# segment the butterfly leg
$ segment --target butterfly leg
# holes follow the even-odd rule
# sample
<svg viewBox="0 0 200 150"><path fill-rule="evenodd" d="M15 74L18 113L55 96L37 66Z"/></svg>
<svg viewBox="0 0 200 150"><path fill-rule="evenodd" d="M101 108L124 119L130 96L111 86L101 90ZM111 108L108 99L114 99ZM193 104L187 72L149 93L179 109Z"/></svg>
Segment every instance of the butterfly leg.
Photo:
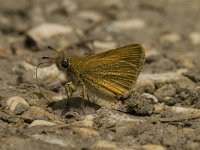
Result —
<svg viewBox="0 0 200 150"><path fill-rule="evenodd" d="M88 94L85 87L83 83L82 82L82 87L81 85L82 91L82 102L81 106L84 114L85 114L84 110L85 104L85 99L89 100Z"/></svg>
<svg viewBox="0 0 200 150"><path fill-rule="evenodd" d="M67 82L69 83L66 83L64 87L65 87L65 90L67 94L67 98L69 99L75 90L75 87L72 82Z"/></svg>
<svg viewBox="0 0 200 150"><path fill-rule="evenodd" d="M83 83L82 86L82 97L85 99L89 100L88 92L87 91L85 86L84 85Z"/></svg>

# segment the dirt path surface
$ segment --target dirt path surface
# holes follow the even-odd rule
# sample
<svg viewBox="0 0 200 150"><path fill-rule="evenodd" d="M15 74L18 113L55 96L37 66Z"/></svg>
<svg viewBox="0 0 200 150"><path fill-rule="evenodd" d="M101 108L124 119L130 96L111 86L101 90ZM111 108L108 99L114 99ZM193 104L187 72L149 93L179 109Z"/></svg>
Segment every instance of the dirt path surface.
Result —
<svg viewBox="0 0 200 150"><path fill-rule="evenodd" d="M100 149L173 150L198 150L200 146L200 24L200 0L194 0L101 0L59 0L55 1L47 0L0 0L0 101L0 150L33 150L37 149L44 150L54 150L77 149L85 150ZM35 70L37 64L42 61L40 56L55 56L54 52L48 49L47 44L70 55L84 56L98 53L131 43L141 43L146 48L146 60L144 68L141 73L134 91L121 107L121 111L106 107L100 107L97 103L101 99L89 98L93 102L85 101L85 107L81 110L80 88L75 93L67 102L65 91L63 87L64 80L63 75L59 73L53 65L38 68L38 77L43 92L48 99L43 98L36 83Z"/></svg>

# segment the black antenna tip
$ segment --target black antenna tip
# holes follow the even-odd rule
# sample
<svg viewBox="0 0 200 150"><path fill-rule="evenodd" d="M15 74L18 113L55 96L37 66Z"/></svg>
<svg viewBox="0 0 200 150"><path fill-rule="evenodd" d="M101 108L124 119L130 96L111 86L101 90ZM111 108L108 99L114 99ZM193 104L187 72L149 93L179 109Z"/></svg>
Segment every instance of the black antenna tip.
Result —
<svg viewBox="0 0 200 150"><path fill-rule="evenodd" d="M59 54L59 52L57 50L50 46L47 46L49 49L54 51Z"/></svg>
<svg viewBox="0 0 200 150"><path fill-rule="evenodd" d="M48 45L47 47L52 50L56 50L54 48Z"/></svg>
<svg viewBox="0 0 200 150"><path fill-rule="evenodd" d="M42 59L49 59L51 57L47 57L46 56L42 57Z"/></svg>

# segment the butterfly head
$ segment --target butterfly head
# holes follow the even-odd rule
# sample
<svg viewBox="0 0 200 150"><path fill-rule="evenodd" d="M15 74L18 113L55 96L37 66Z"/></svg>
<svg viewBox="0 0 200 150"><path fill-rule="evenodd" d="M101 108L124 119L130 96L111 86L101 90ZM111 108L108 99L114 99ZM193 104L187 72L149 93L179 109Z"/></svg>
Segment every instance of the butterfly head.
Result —
<svg viewBox="0 0 200 150"><path fill-rule="evenodd" d="M49 60L49 63L54 63L60 71L63 71L69 68L70 65L69 60L66 56L64 52L59 52L51 47L49 45L48 48L56 52L57 54L57 56L53 58L49 57L42 57L42 59L46 59Z"/></svg>
<svg viewBox="0 0 200 150"><path fill-rule="evenodd" d="M69 68L70 64L69 60L65 55L64 53L60 53L55 59L55 63L58 69L62 71L67 70Z"/></svg>

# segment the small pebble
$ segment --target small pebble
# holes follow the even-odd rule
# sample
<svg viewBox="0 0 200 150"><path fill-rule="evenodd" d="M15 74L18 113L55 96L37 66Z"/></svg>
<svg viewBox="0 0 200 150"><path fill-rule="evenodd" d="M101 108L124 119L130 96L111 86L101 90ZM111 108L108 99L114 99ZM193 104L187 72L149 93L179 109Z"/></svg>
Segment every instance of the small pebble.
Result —
<svg viewBox="0 0 200 150"><path fill-rule="evenodd" d="M172 106L176 104L176 99L171 97L167 97L169 96L163 98L163 103L164 101L165 105Z"/></svg>
<svg viewBox="0 0 200 150"><path fill-rule="evenodd" d="M72 127L72 131L73 131L77 134L84 137L91 137L96 136L94 137L100 136L100 133L92 128L83 127L79 128L81 127Z"/></svg>
<svg viewBox="0 0 200 150"><path fill-rule="evenodd" d="M94 149L112 149L110 150L114 149L117 149L117 147L116 143L115 143L111 141L102 140L95 142L91 147Z"/></svg>
<svg viewBox="0 0 200 150"><path fill-rule="evenodd" d="M32 39L37 42L42 41L42 40L50 38L57 35L64 34L68 34L72 32L73 31L72 27L64 25L51 23L44 23L46 24L42 24L35 27L31 29L27 32L27 35Z"/></svg>
<svg viewBox="0 0 200 150"><path fill-rule="evenodd" d="M117 43L115 42L106 42L98 41L94 41L93 44L95 48L95 53L101 53L107 50L113 49L117 47Z"/></svg>
<svg viewBox="0 0 200 150"><path fill-rule="evenodd" d="M161 54L156 50L154 49L150 50L148 50L145 55L145 62L148 63L154 60L158 60L156 59L159 58Z"/></svg>
<svg viewBox="0 0 200 150"><path fill-rule="evenodd" d="M158 101L158 100L155 96L148 93L144 93L143 92L142 97L146 97L145 98L150 100L155 103L159 102Z"/></svg>
<svg viewBox="0 0 200 150"><path fill-rule="evenodd" d="M154 95L157 97L160 102L162 102L164 97L171 97L175 96L176 92L176 88L171 84L167 85L165 85L160 88L159 89L155 91Z"/></svg>
<svg viewBox="0 0 200 150"><path fill-rule="evenodd" d="M133 30L133 29L135 30L142 29L146 26L146 22L144 20L137 18L133 19L123 20L112 22L114 23L109 26L111 27L108 27L108 30L115 31L129 30Z"/></svg>
<svg viewBox="0 0 200 150"><path fill-rule="evenodd" d="M198 32L194 32L189 35L189 36L191 40L193 45L199 45L200 43L200 33Z"/></svg>
<svg viewBox="0 0 200 150"><path fill-rule="evenodd" d="M156 103L154 107L155 107L154 113L161 113L163 110L165 105L163 104L165 103L157 103L157 105Z"/></svg>
<svg viewBox="0 0 200 150"><path fill-rule="evenodd" d="M53 126L57 124L49 121L43 120L34 120L29 126L29 127L40 126Z"/></svg>
<svg viewBox="0 0 200 150"><path fill-rule="evenodd" d="M56 39L56 43L61 45L61 47L64 47L69 45L70 41L68 40L62 40L63 37L67 36L73 32L73 28L69 26L65 25L58 24L52 23L46 23L39 25L29 30L26 34L27 35L26 39L26 43L25 43L27 47L31 48L40 49L46 49L47 47L48 42L51 42L52 44L52 39L53 37L55 42ZM57 38L54 38L55 36Z"/></svg>
<svg viewBox="0 0 200 150"><path fill-rule="evenodd" d="M153 100L146 97L148 96L141 96L139 93L135 92L136 93L132 93L129 99L124 102L128 105L128 109L130 112L134 112L134 114L139 115L144 115L142 116L151 115L153 113L155 108L154 109L154 104L152 103L155 103L151 101Z"/></svg>
<svg viewBox="0 0 200 150"><path fill-rule="evenodd" d="M75 127L93 127L94 122L90 120L85 120L84 118L84 120L71 123L68 125Z"/></svg>
<svg viewBox="0 0 200 150"><path fill-rule="evenodd" d="M95 117L94 115L87 115L84 120L93 121Z"/></svg>
<svg viewBox="0 0 200 150"><path fill-rule="evenodd" d="M66 95L60 94L59 95L55 95L51 97L51 98L53 102L60 101L64 99L67 99L67 95L65 94Z"/></svg>
<svg viewBox="0 0 200 150"><path fill-rule="evenodd" d="M193 89L195 89L196 85L195 83L188 78L183 76L181 76L181 78L175 82L178 86L180 88Z"/></svg>
<svg viewBox="0 0 200 150"><path fill-rule="evenodd" d="M14 113L18 115L22 113L27 110L29 109L27 108L31 107L24 104L20 103L15 107Z"/></svg>
<svg viewBox="0 0 200 150"><path fill-rule="evenodd" d="M178 33L174 32L170 32L172 33L167 33L161 36L160 41L160 42L164 44L167 43L175 43L180 41L181 39L181 37Z"/></svg>
<svg viewBox="0 0 200 150"><path fill-rule="evenodd" d="M24 107L23 108L24 111L28 109L30 106L29 105L24 98L18 96L15 96L8 98L6 102L6 104L10 111L15 111L15 110L17 106L18 105L22 104L23 106L20 108ZM19 107L18 108L19 110Z"/></svg>
<svg viewBox="0 0 200 150"><path fill-rule="evenodd" d="M143 82L138 82L135 87L136 91L138 91L140 93L148 93L153 94L155 91L155 85L153 81L151 80L146 80Z"/></svg>
<svg viewBox="0 0 200 150"><path fill-rule="evenodd" d="M161 146L161 145L147 144L145 145L143 145L142 148L144 150L166 150L165 147Z"/></svg>

